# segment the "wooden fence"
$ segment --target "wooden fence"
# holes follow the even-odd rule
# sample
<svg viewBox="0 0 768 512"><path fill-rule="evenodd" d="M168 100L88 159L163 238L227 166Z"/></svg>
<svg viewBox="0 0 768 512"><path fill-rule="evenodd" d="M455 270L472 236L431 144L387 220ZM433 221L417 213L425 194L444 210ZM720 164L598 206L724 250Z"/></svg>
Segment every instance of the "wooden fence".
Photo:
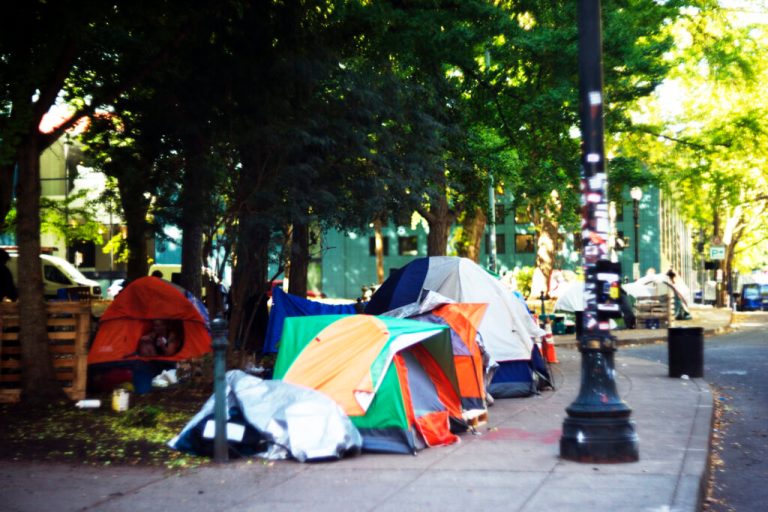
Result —
<svg viewBox="0 0 768 512"><path fill-rule="evenodd" d="M47 323L49 349L57 379L70 399L76 401L86 397L88 343L91 329L91 305L87 302L52 302L47 303L48 318ZM19 314L18 303L2 302L0 306L0 403L19 402L21 394L23 365L21 345L19 339Z"/></svg>

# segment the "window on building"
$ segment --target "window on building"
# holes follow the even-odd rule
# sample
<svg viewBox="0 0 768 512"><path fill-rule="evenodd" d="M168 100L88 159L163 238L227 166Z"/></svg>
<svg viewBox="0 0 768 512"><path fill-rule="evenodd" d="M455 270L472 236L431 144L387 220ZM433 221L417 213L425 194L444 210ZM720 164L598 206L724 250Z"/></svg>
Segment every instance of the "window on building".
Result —
<svg viewBox="0 0 768 512"><path fill-rule="evenodd" d="M531 221L529 206L521 204L516 206L515 211L515 224L523 224L530 223Z"/></svg>
<svg viewBox="0 0 768 512"><path fill-rule="evenodd" d="M389 237L382 237L382 247L384 256L389 256ZM369 256L376 256L375 247L375 236L371 236L369 239Z"/></svg>
<svg viewBox="0 0 768 512"><path fill-rule="evenodd" d="M516 234L515 237L515 253L535 253L534 239L532 234Z"/></svg>
<svg viewBox="0 0 768 512"><path fill-rule="evenodd" d="M402 236L398 237L398 254L402 256L418 256L418 245L417 236L413 235L414 236Z"/></svg>
<svg viewBox="0 0 768 512"><path fill-rule="evenodd" d="M495 209L495 224L505 224L506 210L504 204L496 204Z"/></svg>
<svg viewBox="0 0 768 512"><path fill-rule="evenodd" d="M506 241L505 234L496 234L496 254L506 254ZM491 250L490 245L490 237L487 233L485 236L485 240L486 254L490 254Z"/></svg>

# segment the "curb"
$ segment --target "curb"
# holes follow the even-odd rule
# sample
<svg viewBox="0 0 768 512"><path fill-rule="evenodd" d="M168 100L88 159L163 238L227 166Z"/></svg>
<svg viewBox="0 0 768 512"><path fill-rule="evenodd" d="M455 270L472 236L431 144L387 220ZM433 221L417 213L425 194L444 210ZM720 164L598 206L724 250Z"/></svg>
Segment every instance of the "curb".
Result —
<svg viewBox="0 0 768 512"><path fill-rule="evenodd" d="M713 435L715 424L715 397L710 385L705 381L703 381L706 386L706 391L709 396L708 402L709 404L709 420L706 426L707 431L706 453L704 463L704 469L699 484L699 492L697 496L696 511L703 510L704 505L709 494L712 472L713 446Z"/></svg>
<svg viewBox="0 0 768 512"><path fill-rule="evenodd" d="M652 334L630 338L617 338L615 341L615 346L619 347L623 346L636 345L653 344L662 343L667 341L667 333L666 329L659 329L659 334ZM570 337L563 339L562 335L553 337L556 347L577 349L579 346L578 340ZM703 329L703 333L705 337L715 335L726 334L734 330L730 325L720 327Z"/></svg>

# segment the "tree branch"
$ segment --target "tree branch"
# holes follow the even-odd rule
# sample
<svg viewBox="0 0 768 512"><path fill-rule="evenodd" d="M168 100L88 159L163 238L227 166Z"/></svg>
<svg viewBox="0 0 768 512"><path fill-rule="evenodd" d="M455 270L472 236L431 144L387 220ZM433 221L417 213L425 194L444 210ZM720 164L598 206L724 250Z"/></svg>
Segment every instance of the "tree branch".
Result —
<svg viewBox="0 0 768 512"><path fill-rule="evenodd" d="M720 144L706 145L694 142L693 141L664 134L641 125L635 125L636 130L635 131L647 134L673 142L691 147L699 150L710 151L716 147L726 148L727 149L732 146L729 144Z"/></svg>
<svg viewBox="0 0 768 512"><path fill-rule="evenodd" d="M92 116L98 107L110 104L116 100L123 94L130 91L139 84L148 76L171 57L173 51L178 49L189 33L189 27L185 27L177 35L172 44L167 47L137 73L133 74L131 79L119 84L111 90L104 91L88 105L82 107L60 125L56 127L49 133L42 135L43 149L50 145L83 118Z"/></svg>
<svg viewBox="0 0 768 512"><path fill-rule="evenodd" d="M76 60L78 46L72 37L68 37L57 63L56 67L51 73L49 78L41 88L38 100L34 104L33 116L31 122L35 124L29 128L29 133L34 133L43 117L54 103L59 93L62 89L65 81L72 69Z"/></svg>

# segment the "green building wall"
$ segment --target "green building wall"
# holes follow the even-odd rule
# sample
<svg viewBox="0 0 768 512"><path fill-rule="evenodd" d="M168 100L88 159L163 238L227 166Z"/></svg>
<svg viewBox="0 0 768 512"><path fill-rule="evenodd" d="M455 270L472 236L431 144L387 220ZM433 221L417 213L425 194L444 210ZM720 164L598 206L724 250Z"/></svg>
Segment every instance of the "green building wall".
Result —
<svg viewBox="0 0 768 512"><path fill-rule="evenodd" d="M615 252L622 269L622 277L632 281L635 247L637 243L640 277L652 270L661 274L672 268L688 283L695 283L692 263L690 230L680 218L671 202L656 187L647 187L638 205L638 240L635 240L633 202L627 189L623 190L621 197L615 200L617 212L615 225L617 234L628 242L628 246ZM322 291L328 296L352 299L362 296L363 288L376 284L376 260L371 248L372 231L361 234L330 231L323 235L322 257L318 264ZM535 232L531 223L515 221L514 208L505 208L497 214L497 271L501 276L507 271L535 265L536 252L519 251L521 243L516 244L516 235L533 235L535 248ZM382 231L389 252L384 256L385 278L393 271L420 257L426 256L427 236L423 223L416 223L415 227L387 226ZM575 248L573 233L562 233L565 241L557 255L556 269L577 270L581 265L581 255ZM399 254L398 242L401 237L416 237L416 253L406 255ZM481 246L480 264L489 267L487 227L486 236Z"/></svg>
<svg viewBox="0 0 768 512"><path fill-rule="evenodd" d="M622 275L627 277L631 281L633 277L632 272L635 259L635 247L638 246L638 253L640 276L644 276L650 268L658 272L662 271L661 245L659 241L661 220L660 215L660 192L656 187L643 189L643 196L638 205L638 240L634 240L634 213L633 200L630 196L629 189L624 189L621 200L622 208L617 208L616 231L628 241L628 246L617 253L622 267Z"/></svg>
<svg viewBox="0 0 768 512"><path fill-rule="evenodd" d="M373 230L360 234L332 230L323 234L321 268L321 289L327 296L352 299L362 296L363 288L376 284L376 257L372 250ZM496 233L497 244L496 271L500 275L517 268L530 267L536 263L536 236L531 222L516 222L512 208L500 208L497 214ZM388 225L381 231L385 242L384 271L386 279L390 273L416 259L427 255L427 232L423 222L410 227ZM573 234L566 234L564 248L559 254L557 263L559 268L575 269L580 264L579 253L573 250ZM480 264L489 268L488 233L490 229L486 228L486 236L481 245ZM416 237L415 252L400 254L400 239ZM527 236L532 240L532 249L526 246Z"/></svg>

